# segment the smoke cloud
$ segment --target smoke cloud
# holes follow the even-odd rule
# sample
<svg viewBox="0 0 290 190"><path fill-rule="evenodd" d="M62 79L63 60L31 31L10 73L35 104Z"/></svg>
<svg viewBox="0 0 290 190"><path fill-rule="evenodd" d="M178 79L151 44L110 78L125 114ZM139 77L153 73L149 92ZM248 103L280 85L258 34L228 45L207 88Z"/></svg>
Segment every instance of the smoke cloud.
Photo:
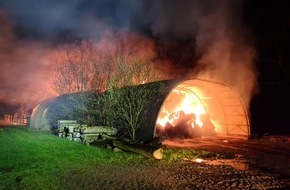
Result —
<svg viewBox="0 0 290 190"><path fill-rule="evenodd" d="M244 24L242 19L243 9L243 1L234 1L224 0L219 2L207 1L171 1L165 5L160 1L154 1L149 15L154 15L151 19L151 28L155 40L161 68L167 72L170 76L175 78L188 77L196 77L218 81L227 83L234 87L241 96L247 108L252 96L256 91L258 86L257 81L257 71L254 63L256 56L256 52L250 32Z"/></svg>
<svg viewBox="0 0 290 190"><path fill-rule="evenodd" d="M197 63L197 76L202 78L211 79L227 83L234 87L238 92L248 108L251 97L256 91L258 86L257 81L257 71L255 67L256 50L253 45L253 41L249 32L242 23L241 18L241 4L236 1L234 2L222 1L214 10L200 20L197 34L196 43L197 50L196 53L199 54L200 58Z"/></svg>
<svg viewBox="0 0 290 190"><path fill-rule="evenodd" d="M98 43L103 43L108 33L115 33L125 30L150 41L150 47L143 48L154 52L157 68L164 72L168 78L200 77L228 83L237 89L247 106L257 86L257 73L255 69L254 61L256 54L249 32L243 23L242 17L243 11L243 0L234 1L228 0L217 1L207 0L124 0L117 1L113 0L81 1L76 0L66 1L26 0L25 2L20 0L5 0L0 2L0 10L2 9L0 16L0 65L1 83L0 102L34 102L42 100L54 94L51 89L49 77L53 63L47 60L60 45L80 41L84 39L92 40Z"/></svg>
<svg viewBox="0 0 290 190"><path fill-rule="evenodd" d="M45 60L44 58L48 50L48 46L44 43L35 43L31 41L30 42L18 41L14 35L13 30L13 26L10 20L2 13L0 13L0 24L2 28L0 31L0 65L1 63L0 71L0 102L4 105L0 107L7 107L4 103L10 105L14 108L30 108L36 105L37 102L53 94L49 86L50 85L48 76L50 68L45 64Z"/></svg>

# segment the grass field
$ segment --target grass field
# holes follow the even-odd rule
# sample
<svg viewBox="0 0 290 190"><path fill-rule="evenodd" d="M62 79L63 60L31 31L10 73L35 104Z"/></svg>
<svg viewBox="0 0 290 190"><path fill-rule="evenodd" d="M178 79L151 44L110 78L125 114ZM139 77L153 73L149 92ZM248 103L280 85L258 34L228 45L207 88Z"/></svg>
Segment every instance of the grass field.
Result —
<svg viewBox="0 0 290 190"><path fill-rule="evenodd" d="M166 164L184 157L193 158L198 155L208 153L183 149L165 149L162 161L158 161L143 157L132 153L118 152L114 152L111 150L90 146L60 138L48 133L37 131L24 127L0 127L0 189L47 189L51 190L56 189L67 189L67 185L71 174L76 172L79 174L85 173L93 168L111 166L128 166L136 164L154 165L157 164Z"/></svg>

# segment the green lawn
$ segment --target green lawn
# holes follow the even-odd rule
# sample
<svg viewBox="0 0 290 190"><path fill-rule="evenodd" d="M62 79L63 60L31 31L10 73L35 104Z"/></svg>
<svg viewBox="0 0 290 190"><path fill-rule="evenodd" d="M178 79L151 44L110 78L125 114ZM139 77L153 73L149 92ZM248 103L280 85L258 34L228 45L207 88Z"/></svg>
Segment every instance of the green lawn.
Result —
<svg viewBox="0 0 290 190"><path fill-rule="evenodd" d="M126 162L139 161L137 160L144 159L137 155L122 153L114 153L113 151L89 146L83 144L62 139L50 134L37 131L22 127L7 127L3 128L0 128L0 189L17 189L21 188L30 189L63 189L64 181L65 177L72 171L85 169L97 164L126 164ZM133 159L134 157L138 159Z"/></svg>
<svg viewBox="0 0 290 190"><path fill-rule="evenodd" d="M65 184L71 173L77 171L79 172L89 170L96 166L117 165L146 164L170 164L170 162L175 161L183 157L193 158L201 153L197 151L182 149L165 149L164 154L164 160L158 161L143 157L132 153L118 152L113 152L112 150L88 146L80 143L62 139L48 133L37 131L23 127L0 127L0 189L27 189L32 190L47 189L51 190L56 189L66 189Z"/></svg>

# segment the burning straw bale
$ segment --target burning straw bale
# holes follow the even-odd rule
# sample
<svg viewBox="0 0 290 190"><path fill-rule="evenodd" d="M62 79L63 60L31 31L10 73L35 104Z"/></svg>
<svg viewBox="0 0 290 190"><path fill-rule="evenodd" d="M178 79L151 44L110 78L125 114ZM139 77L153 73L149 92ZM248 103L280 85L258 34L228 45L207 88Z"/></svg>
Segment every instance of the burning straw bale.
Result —
<svg viewBox="0 0 290 190"><path fill-rule="evenodd" d="M164 135L168 138L189 138L202 137L215 136L216 134L214 125L211 123L209 115L203 114L205 115L201 115L202 126L200 126L196 123L195 122L195 114L186 114L182 111L177 112L179 113L174 113L170 116L175 118L172 123L168 122L163 126L157 126L156 134L159 136ZM178 117L175 116L178 115Z"/></svg>

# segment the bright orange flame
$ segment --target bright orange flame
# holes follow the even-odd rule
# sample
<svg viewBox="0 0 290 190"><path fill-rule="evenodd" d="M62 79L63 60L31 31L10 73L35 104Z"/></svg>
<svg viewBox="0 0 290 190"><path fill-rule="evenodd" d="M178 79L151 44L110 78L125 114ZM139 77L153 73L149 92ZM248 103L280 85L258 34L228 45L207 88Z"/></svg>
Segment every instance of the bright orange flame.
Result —
<svg viewBox="0 0 290 190"><path fill-rule="evenodd" d="M161 111L160 116L157 121L157 124L162 125L160 126L165 127L166 123L169 122L174 128L174 121L178 120L181 116L181 113L188 114L194 114L195 118L193 122L192 120L191 126L194 127L196 123L200 128L203 124L200 117L201 115L206 113L201 103L197 97L197 96L192 93L185 92L180 90L175 89L174 88L173 93L177 93L180 97L183 97L182 101L180 102L177 101L175 105L173 101L174 107L173 111L169 111L164 107Z"/></svg>

